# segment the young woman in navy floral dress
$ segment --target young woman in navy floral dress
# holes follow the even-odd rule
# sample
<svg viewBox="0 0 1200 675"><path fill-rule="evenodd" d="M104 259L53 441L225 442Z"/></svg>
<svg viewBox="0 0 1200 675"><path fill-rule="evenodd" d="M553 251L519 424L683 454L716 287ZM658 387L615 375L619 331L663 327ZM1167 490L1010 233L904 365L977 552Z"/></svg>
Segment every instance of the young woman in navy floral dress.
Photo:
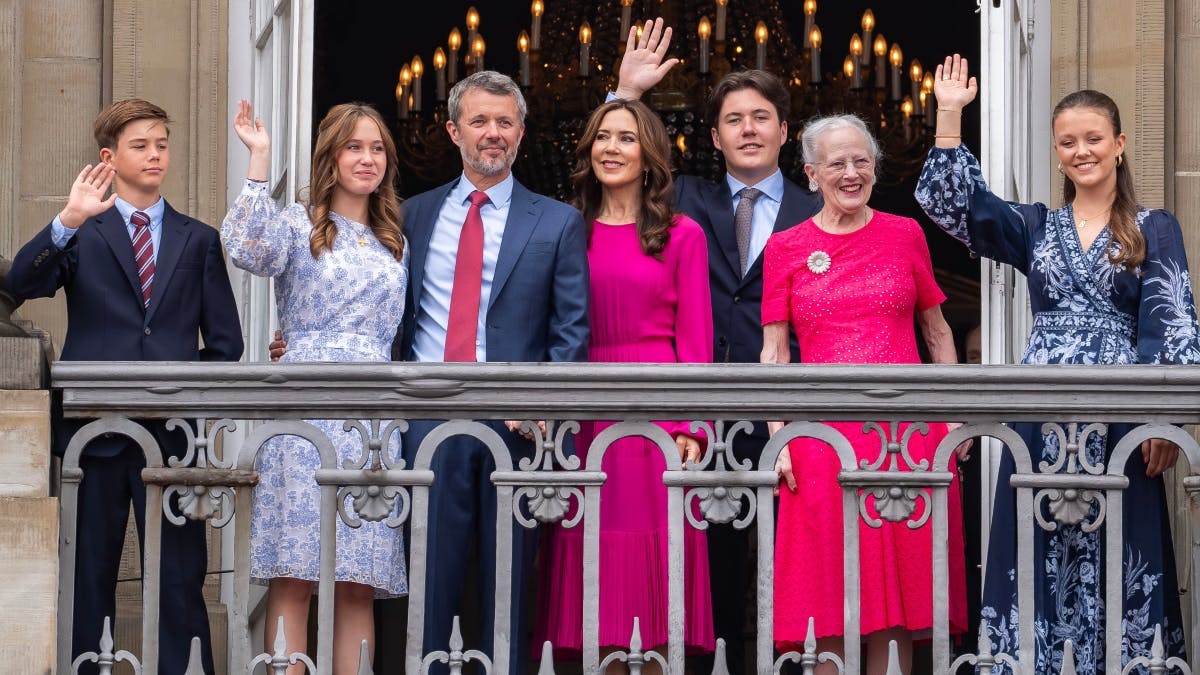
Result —
<svg viewBox="0 0 1200 675"><path fill-rule="evenodd" d="M938 108L936 139L918 183L916 199L937 224L977 254L1012 266L1027 275L1034 325L1023 361L1030 364L1192 364L1200 362L1200 341L1180 225L1170 213L1137 205L1117 107L1110 97L1088 89L1068 95L1054 108L1052 137L1064 179L1064 206L1053 210L1041 204L1013 205L992 194L982 179L979 163L960 142L961 109L975 98L978 84L968 76L966 60L956 55L937 68L934 85ZM1183 656L1184 637L1162 472L1174 464L1179 448L1164 440L1147 441L1124 468L1130 483L1123 496L1124 540L1121 565L1124 582L1122 664L1150 652L1156 624L1161 624L1167 656ZM1072 642L1078 672L1105 672L1103 527L1088 533L1083 526L1099 517L1095 504L1079 526L1058 523L1053 532L1034 526L1035 672L1059 672L1067 639ZM995 651L1018 656L1015 490L1004 489L1015 469L1011 454L1002 459L988 551L982 617ZM1029 448L1034 462L1056 463L1061 443L1079 448L1080 457L1066 464L1068 471L1102 466L1131 425L1088 425L1081 420L1078 443L1033 423L1013 424ZM1070 425L1061 425L1064 436L1070 436Z"/></svg>

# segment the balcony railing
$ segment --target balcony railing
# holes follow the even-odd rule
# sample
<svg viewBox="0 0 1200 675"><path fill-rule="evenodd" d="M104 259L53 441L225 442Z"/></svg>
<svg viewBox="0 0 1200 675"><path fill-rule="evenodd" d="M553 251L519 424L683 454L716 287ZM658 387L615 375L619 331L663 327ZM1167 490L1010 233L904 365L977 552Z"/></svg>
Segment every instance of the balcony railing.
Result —
<svg viewBox="0 0 1200 675"><path fill-rule="evenodd" d="M842 467L847 607L859 607L857 519L879 526L881 495L914 495L925 502L922 527L932 527L933 673L947 673L964 664L977 664L981 673L1003 659L1032 674L1034 528L1055 526L1036 517L1049 490L1073 490L1109 504L1096 524L1105 528L1107 673L1121 673L1122 510L1125 459L1147 438L1168 438L1184 450L1177 468L1190 500L1200 488L1200 445L1177 425L1200 423L1200 367L1120 367L555 364L244 364L59 362L52 371L68 417L97 418L72 440L63 463L58 673L73 673L70 650L75 532L80 450L99 434L127 434L146 454L147 514L165 513L170 525L188 518L235 529L233 599L229 612L229 672L245 672L252 662L280 674L290 655L281 643L274 654L258 652L249 640L249 518L250 509L256 452L273 435L296 435L310 440L320 451L322 510L316 673L332 673L334 521L385 520L395 528L408 520L410 560L406 672L417 675L433 661L448 662L453 674L467 661L481 661L487 673L508 673L511 528L497 527L495 652L490 659L460 641L439 653L421 654L429 489L438 480L430 465L441 441L458 434L474 435L489 447L496 462L497 514L527 528L561 520L571 505L581 509L584 538L584 673L600 673L598 576L601 464L607 444L623 436L643 436L660 445L667 467L662 479L668 490L670 630L667 653L643 652L636 638L623 654L634 674L647 659L663 662L667 673L684 673L683 532L708 521L757 526L756 673L767 675L791 660L810 673L818 660L812 641L803 653L775 654L772 634L775 459L789 439L814 436L835 448ZM996 654L984 639L976 654L953 655L948 615L947 489L952 477L947 464L956 445L970 437L991 437L1013 448L1017 467L1019 651ZM1070 473L1062 466L1035 465L1019 436L1003 423L1021 421L1056 423L1069 435L1078 421L1137 423L1097 473ZM941 441L932 465L902 469L907 439L882 447L879 461L859 464L847 439L823 422L839 420L965 422ZM109 663L118 655L148 673L157 672L158 563L162 518L146 517L142 652L136 656L107 641L86 658ZM531 460L515 461L493 429L469 420L550 420ZM422 442L413 466L391 463L380 450L390 433L412 419L450 419ZM742 420L794 420L770 441L752 467L725 453ZM683 469L673 440L650 420L699 420L711 441L698 466ZM304 419L334 419L357 425L368 449L354 466L339 466L331 441ZM186 461L165 463L155 440L133 419L172 419L190 438ZM621 420L596 439L583 466L563 448L573 420ZM862 667L857 616L846 621L843 673L859 673ZM1127 666L1145 665L1146 672L1193 672L1157 648ZM897 505L886 517L918 520L911 503ZM875 509L868 508L864 492L875 494ZM338 508L350 495L356 508ZM1200 644L1195 625L1189 643Z"/></svg>

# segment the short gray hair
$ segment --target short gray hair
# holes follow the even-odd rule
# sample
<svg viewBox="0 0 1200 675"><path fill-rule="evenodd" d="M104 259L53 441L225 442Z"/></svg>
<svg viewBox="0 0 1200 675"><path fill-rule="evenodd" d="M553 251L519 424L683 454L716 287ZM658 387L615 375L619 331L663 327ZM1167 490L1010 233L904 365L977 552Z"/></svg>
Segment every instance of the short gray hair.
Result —
<svg viewBox="0 0 1200 675"><path fill-rule="evenodd" d="M814 118L805 125L801 136L802 156L805 163L814 165L818 163L818 142L821 136L828 132L841 129L852 129L857 131L862 135L874 162L877 170L882 157L881 149L877 140L860 117L850 114L836 114Z"/></svg>
<svg viewBox="0 0 1200 675"><path fill-rule="evenodd" d="M449 119L457 123L459 119L461 99L470 90L479 89L491 94L502 96L510 96L514 98L517 106L520 126L524 127L527 110L527 105L519 87L509 76L496 71L485 70L474 73L456 83L452 88L448 97L448 109Z"/></svg>

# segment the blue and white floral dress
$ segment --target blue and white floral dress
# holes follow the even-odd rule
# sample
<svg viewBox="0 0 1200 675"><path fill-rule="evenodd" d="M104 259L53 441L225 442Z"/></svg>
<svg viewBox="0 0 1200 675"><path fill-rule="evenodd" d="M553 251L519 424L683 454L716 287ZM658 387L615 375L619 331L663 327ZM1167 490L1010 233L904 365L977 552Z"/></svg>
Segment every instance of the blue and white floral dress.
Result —
<svg viewBox="0 0 1200 675"><path fill-rule="evenodd" d="M331 249L314 260L309 247L312 223L305 207L295 203L279 212L265 185L248 181L221 225L221 238L233 264L256 275L274 277L280 327L289 349L281 360L288 362L343 362L388 361L402 316L408 279L408 248L400 262L375 237L368 226L331 213L338 230ZM319 569L320 494L314 477L320 461L314 445L296 436L276 436L262 446L257 463L260 481L254 492L251 527L251 575L257 582L283 577L317 581ZM335 580L366 584L376 589L376 597L395 597L408 593L402 528L390 528L383 522L364 522L360 528L350 528L337 518ZM364 438L356 431L343 431L343 420L309 420L332 441L337 451L339 468L346 459L361 464ZM399 434L393 434L386 448L392 459L400 457Z"/></svg>
<svg viewBox="0 0 1200 675"><path fill-rule="evenodd" d="M1027 276L1034 324L1023 362L1030 364L1200 364L1200 338L1179 223L1167 211L1140 209L1135 220L1146 242L1146 257L1139 269L1111 263L1107 253L1117 245L1106 226L1085 251L1079 239L1070 205L1052 211L1043 205L1012 205L989 192L975 157L963 145L953 149L932 148L917 185L916 198L931 219L975 253L1012 266ZM1036 673L1059 671L1066 639L1072 640L1079 673L1104 672L1104 615L1103 534L1060 523L1053 533L1034 526ZM1124 472L1131 482L1124 496L1124 610L1123 662L1149 654L1156 623L1162 623L1168 656L1183 656L1184 644L1173 551L1162 478L1147 479L1140 453L1135 452ZM1015 489L1004 489L1015 469L1010 454L1003 454L988 549L982 615L995 649L1016 656L1018 634ZM1033 461L1054 462L1060 450L1057 433L1042 434L1041 424L1013 424L1034 454ZM1131 426L1110 424L1105 435L1087 435L1084 452L1093 464L1103 461ZM1096 517L1095 506L1084 523Z"/></svg>

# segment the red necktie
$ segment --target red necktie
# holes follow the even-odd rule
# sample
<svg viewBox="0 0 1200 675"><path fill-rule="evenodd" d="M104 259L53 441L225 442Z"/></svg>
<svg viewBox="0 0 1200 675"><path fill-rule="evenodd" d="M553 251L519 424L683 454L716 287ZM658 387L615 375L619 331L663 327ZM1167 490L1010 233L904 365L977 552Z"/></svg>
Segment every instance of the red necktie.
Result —
<svg viewBox="0 0 1200 675"><path fill-rule="evenodd" d="M148 306L150 301L153 280L155 272L154 253L154 248L149 226L150 222L149 216L141 211L134 211L129 221L135 226L132 243L140 283L144 306Z"/></svg>
<svg viewBox="0 0 1200 675"><path fill-rule="evenodd" d="M483 247L483 226L480 208L489 199L485 192L475 190L469 196L471 203L459 239L450 305L444 356L445 362L476 362L476 342L481 290Z"/></svg>

